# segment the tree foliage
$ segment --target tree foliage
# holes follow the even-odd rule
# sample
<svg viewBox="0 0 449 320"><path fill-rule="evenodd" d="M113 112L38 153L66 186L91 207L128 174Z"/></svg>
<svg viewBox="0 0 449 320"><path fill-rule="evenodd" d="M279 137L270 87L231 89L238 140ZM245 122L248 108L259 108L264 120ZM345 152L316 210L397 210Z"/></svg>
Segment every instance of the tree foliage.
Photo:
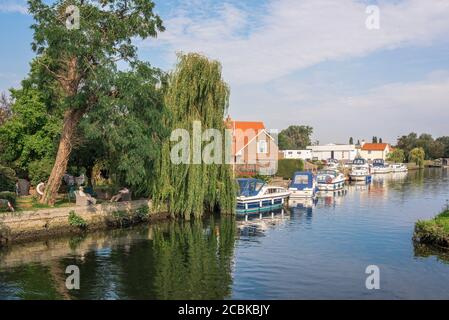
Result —
<svg viewBox="0 0 449 320"><path fill-rule="evenodd" d="M154 4L151 0L59 0L47 5L43 0L28 0L30 13L36 22L31 26L34 32L32 47L36 53L40 76L49 78L59 95L58 108L63 113L63 124L54 165L41 202L53 204L63 175L66 171L71 152L76 131L82 118L106 100L119 94L114 80L117 73L117 62L121 60L133 65L137 62L137 50L132 41L135 38L155 37L159 31L164 31L161 19L153 12ZM66 10L69 5L77 5L80 15L80 29L66 28Z"/></svg>
<svg viewBox="0 0 449 320"><path fill-rule="evenodd" d="M402 149L398 148L395 148L393 151L388 154L387 159L388 161L396 163L403 163L405 160L405 153Z"/></svg>
<svg viewBox="0 0 449 320"><path fill-rule="evenodd" d="M402 149L403 149L407 156L409 155L411 150L415 148L422 148L425 152L427 159L435 159L443 157L449 157L449 137L442 137L435 139L429 134L424 133L418 136L415 132L410 133L410 134L402 136L398 139L397 146Z"/></svg>
<svg viewBox="0 0 449 320"><path fill-rule="evenodd" d="M224 152L221 152L221 164L214 163L210 164L175 164L171 162L170 156L172 144L167 138L163 143L161 160L158 167L158 179L154 195L157 205L167 201L169 212L173 215L181 216L188 219L192 214L197 217L201 216L206 210L210 211L217 209L224 213L233 213L235 209L235 187L231 165L224 164ZM179 55L179 60L177 66L170 76L167 91L165 97L165 104L171 114L164 119L164 125L172 129L184 129L190 132L191 140L193 131L192 127L193 121L201 121L202 129L217 129L221 131L224 138L225 127L223 119L228 106L229 94L229 89L227 85L222 79L220 64L197 54ZM190 151L190 163L194 155Z"/></svg>
<svg viewBox="0 0 449 320"><path fill-rule="evenodd" d="M425 156L425 152L423 148L419 147L416 147L410 151L409 157L409 161L413 162L420 167L423 167L424 165Z"/></svg>
<svg viewBox="0 0 449 320"><path fill-rule="evenodd" d="M278 138L279 149L283 150L287 150L304 149L311 144L311 136L313 132L313 127L301 125L301 126L296 125L292 125L285 129L280 132Z"/></svg>
<svg viewBox="0 0 449 320"><path fill-rule="evenodd" d="M28 88L10 91L15 102L11 106L11 116L0 128L0 161L7 163L15 170L26 175L30 164L41 159L52 159L56 152L56 140L58 139L61 126L61 121L60 117L48 113L46 104L41 92L36 89Z"/></svg>

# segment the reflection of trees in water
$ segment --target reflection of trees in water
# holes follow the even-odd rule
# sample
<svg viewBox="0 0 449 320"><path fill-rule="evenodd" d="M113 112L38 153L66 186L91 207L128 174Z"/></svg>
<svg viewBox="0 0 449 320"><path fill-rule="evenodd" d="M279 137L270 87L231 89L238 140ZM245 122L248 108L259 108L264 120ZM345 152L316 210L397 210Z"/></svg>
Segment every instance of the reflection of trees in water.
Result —
<svg viewBox="0 0 449 320"><path fill-rule="evenodd" d="M432 246L421 244L417 242L414 242L414 257L427 258L432 256L436 256L437 260L444 263L449 264L449 250L447 249L437 248Z"/></svg>
<svg viewBox="0 0 449 320"><path fill-rule="evenodd" d="M64 256L47 261L31 262L0 270L0 299L10 298L33 299L109 299L113 298L130 299L222 299L230 295L232 282L231 271L236 233L236 226L234 217L223 217L218 221L211 219L207 222L196 220L189 222L173 222L130 230L114 230L92 239L88 237L74 241L66 240L70 251L81 245L93 246L91 251L69 254L65 251ZM77 265L80 269L81 282L79 290L66 290L65 285L65 268L69 265ZM105 244L98 247L98 243Z"/></svg>
<svg viewBox="0 0 449 320"><path fill-rule="evenodd" d="M221 217L221 224L216 224L213 218L205 229L202 221L196 220L192 222L171 223L167 228L154 228L154 255L156 272L155 277L155 291L157 299L222 299L230 295L232 282L231 269L236 231L235 220L229 217Z"/></svg>
<svg viewBox="0 0 449 320"><path fill-rule="evenodd" d="M22 299L62 299L63 297L58 292L58 288L54 283L50 267L37 264L30 264L15 268L13 272L4 272L0 273L0 281L3 285L0 291L0 298L4 299L12 297Z"/></svg>

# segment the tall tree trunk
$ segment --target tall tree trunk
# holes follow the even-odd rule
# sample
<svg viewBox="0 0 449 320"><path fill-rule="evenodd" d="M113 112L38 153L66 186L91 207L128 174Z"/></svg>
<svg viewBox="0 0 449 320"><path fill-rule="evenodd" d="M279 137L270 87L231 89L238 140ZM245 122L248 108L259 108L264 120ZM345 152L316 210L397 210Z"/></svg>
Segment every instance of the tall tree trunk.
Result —
<svg viewBox="0 0 449 320"><path fill-rule="evenodd" d="M41 200L41 203L50 205L54 205L58 191L62 181L63 176L66 172L68 162L72 149L73 138L75 133L76 128L83 114L83 110L79 109L74 110L70 109L65 112L64 115L63 127L56 158L51 174L45 188L44 194Z"/></svg>

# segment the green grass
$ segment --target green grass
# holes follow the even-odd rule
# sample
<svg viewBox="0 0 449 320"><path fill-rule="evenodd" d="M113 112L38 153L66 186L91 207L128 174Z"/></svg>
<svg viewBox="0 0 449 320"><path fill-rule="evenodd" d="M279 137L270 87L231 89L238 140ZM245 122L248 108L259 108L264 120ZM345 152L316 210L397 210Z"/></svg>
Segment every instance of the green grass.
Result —
<svg viewBox="0 0 449 320"><path fill-rule="evenodd" d="M441 247L449 248L449 209L447 209L441 213L434 218L430 220L419 220L415 225L415 231L414 238L422 243L429 244Z"/></svg>

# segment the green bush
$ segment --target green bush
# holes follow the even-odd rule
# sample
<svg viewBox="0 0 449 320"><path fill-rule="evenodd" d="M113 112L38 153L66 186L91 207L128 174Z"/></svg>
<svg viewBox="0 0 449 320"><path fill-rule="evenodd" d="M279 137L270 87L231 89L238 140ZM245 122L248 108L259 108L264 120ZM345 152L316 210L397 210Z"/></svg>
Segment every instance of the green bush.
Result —
<svg viewBox="0 0 449 320"><path fill-rule="evenodd" d="M142 220L144 220L148 218L150 214L150 209L148 205L146 205L137 209L135 213L138 218Z"/></svg>
<svg viewBox="0 0 449 320"><path fill-rule="evenodd" d="M16 179L15 172L13 169L0 165L0 191L14 191L15 189L15 183Z"/></svg>
<svg viewBox="0 0 449 320"><path fill-rule="evenodd" d="M14 207L16 203L16 194L14 192L4 191L2 192L0 192L0 199L4 199L9 201Z"/></svg>
<svg viewBox="0 0 449 320"><path fill-rule="evenodd" d="M304 169L304 161L300 159L282 159L278 161L278 170L276 175L285 179L290 179L295 171L303 171Z"/></svg>
<svg viewBox="0 0 449 320"><path fill-rule="evenodd" d="M74 227L79 227L77 228L83 229L87 228L87 223L83 218L78 215L72 210L73 211L70 211L68 219L70 225Z"/></svg>
<svg viewBox="0 0 449 320"><path fill-rule="evenodd" d="M53 159L45 158L43 159L34 161L29 164L29 175L31 180L31 184L35 185L35 186L41 182L46 182L48 179L50 175L51 171L53 167L54 161Z"/></svg>

